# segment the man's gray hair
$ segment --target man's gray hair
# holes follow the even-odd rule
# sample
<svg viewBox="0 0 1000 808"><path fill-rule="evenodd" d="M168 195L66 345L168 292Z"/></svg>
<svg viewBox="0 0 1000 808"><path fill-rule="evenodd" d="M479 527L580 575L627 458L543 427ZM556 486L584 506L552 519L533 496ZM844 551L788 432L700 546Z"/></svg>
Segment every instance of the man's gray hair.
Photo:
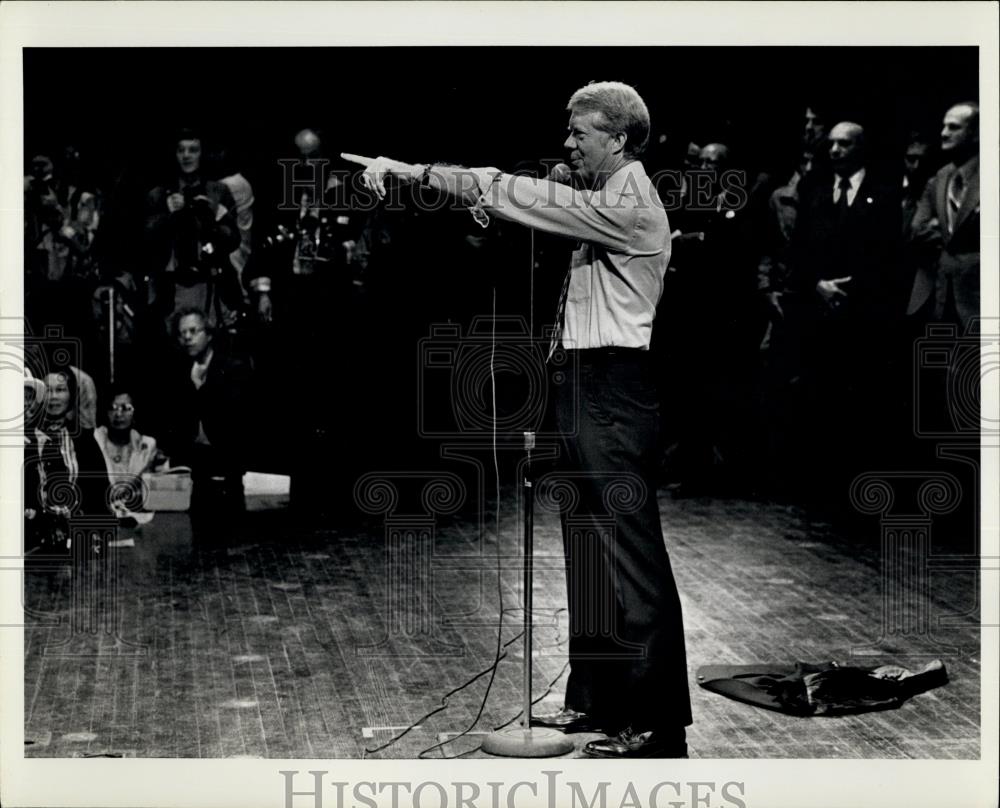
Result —
<svg viewBox="0 0 1000 808"><path fill-rule="evenodd" d="M602 114L604 120L596 126L600 130L613 135L621 133L626 134L625 154L630 157L637 157L642 153L648 142L650 127L649 111L644 101L635 89L629 85L619 82L593 82L577 90L570 99L567 107L568 111L598 112Z"/></svg>

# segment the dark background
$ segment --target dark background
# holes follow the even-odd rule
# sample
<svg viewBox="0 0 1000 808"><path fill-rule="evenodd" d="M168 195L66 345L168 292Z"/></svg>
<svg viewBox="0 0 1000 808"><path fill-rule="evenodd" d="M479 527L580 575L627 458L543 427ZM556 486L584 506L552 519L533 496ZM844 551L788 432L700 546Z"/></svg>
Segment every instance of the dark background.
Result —
<svg viewBox="0 0 1000 808"><path fill-rule="evenodd" d="M292 136L306 126L320 131L327 156L349 151L417 162L439 161L513 169L522 160L561 159L570 94L588 81L614 79L635 85L651 109L652 130L647 170L678 166L687 142L726 141L733 149L733 165L783 184L797 163L805 105L825 107L829 123L851 119L863 125L876 162L891 172L901 172L902 152L911 130L921 130L936 144L942 116L949 104L978 97L978 54L976 48L770 48L536 47L372 48L24 49L25 161L38 152L57 154L67 143L79 147L88 181L103 193L102 254L109 265L127 268L139 257L144 195L174 169L173 141L178 128L191 125L203 132L207 153L224 146L255 189L255 226L266 225L278 201L280 157L295 157ZM506 247L478 252L477 266L467 266L461 238L479 231L465 212L446 211L425 220L405 238L408 259L371 283L366 307L346 312L326 343L312 346L315 373L299 379L281 376L281 358L272 364L263 422L277 437L296 406L332 407L331 431L345 436L346 462L353 469L419 455L437 456L438 443L416 437L418 344L434 322L452 322L466 329L474 316L498 313L527 315L531 293L530 254L525 234L505 232ZM535 278L536 323L552 317L562 268ZM449 407L446 386L434 406Z"/></svg>
<svg viewBox="0 0 1000 808"><path fill-rule="evenodd" d="M881 152L898 148L912 128L936 134L944 109L953 102L979 97L976 48L675 48L544 48L457 47L451 48L394 48L24 49L26 157L73 141L103 177L131 173L148 182L173 164L171 136L179 126L195 124L244 154L247 176L271 169L273 156L288 153L290 137L306 125L324 130L329 152L382 153L411 161L440 160L505 167L524 159L560 156L565 127L565 104L574 89L591 80L617 79L634 85L650 106L654 138L666 133L669 147L682 149L686 142L726 141L738 150L747 168L775 168L794 161L804 104L821 100L836 119L854 120L865 126L872 146Z"/></svg>

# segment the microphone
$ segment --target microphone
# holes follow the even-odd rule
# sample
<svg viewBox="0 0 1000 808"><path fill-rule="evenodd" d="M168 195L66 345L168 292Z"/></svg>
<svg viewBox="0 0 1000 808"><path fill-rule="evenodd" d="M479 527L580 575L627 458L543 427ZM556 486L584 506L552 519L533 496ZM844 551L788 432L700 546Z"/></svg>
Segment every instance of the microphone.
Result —
<svg viewBox="0 0 1000 808"><path fill-rule="evenodd" d="M571 167L564 163L559 163L551 169L547 178L551 181L569 185L573 183L573 173Z"/></svg>

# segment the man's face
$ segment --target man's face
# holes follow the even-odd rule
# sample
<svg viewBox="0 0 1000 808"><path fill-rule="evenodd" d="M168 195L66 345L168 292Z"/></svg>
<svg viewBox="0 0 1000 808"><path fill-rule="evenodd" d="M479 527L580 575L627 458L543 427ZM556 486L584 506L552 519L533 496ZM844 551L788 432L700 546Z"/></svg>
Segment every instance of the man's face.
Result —
<svg viewBox="0 0 1000 808"><path fill-rule="evenodd" d="M943 152L950 152L967 148L978 142L978 136L976 116L973 110L966 106L955 106L945 114L941 136L941 147Z"/></svg>
<svg viewBox="0 0 1000 808"><path fill-rule="evenodd" d="M717 191L719 187L720 177L725 168L728 161L728 149L722 144L708 144L701 151L699 157L701 170L708 173L712 180L713 186Z"/></svg>
<svg viewBox="0 0 1000 808"><path fill-rule="evenodd" d="M203 318L195 314L191 314L183 316L178 325L178 337L181 345L190 358L200 358L207 350L211 341L211 337L207 329Z"/></svg>
<svg viewBox="0 0 1000 808"><path fill-rule="evenodd" d="M861 167L862 161L862 150L861 146L862 132L858 127L850 124L840 123L834 127L829 136L829 156L832 167L838 174L845 175L852 173Z"/></svg>
<svg viewBox="0 0 1000 808"><path fill-rule="evenodd" d="M827 128L825 123L819 115L811 108L807 107L805 111L804 120L804 128L803 135L805 144L814 146L822 142L825 137L827 132Z"/></svg>
<svg viewBox="0 0 1000 808"><path fill-rule="evenodd" d="M927 144L919 143L912 143L907 148L904 158L904 167L906 175L911 178L918 175L927 156L928 148Z"/></svg>
<svg viewBox="0 0 1000 808"><path fill-rule="evenodd" d="M720 144L710 144L702 149L699 156L700 162L700 168L705 171L719 172L724 166L726 155L725 149Z"/></svg>
<svg viewBox="0 0 1000 808"><path fill-rule="evenodd" d="M569 151L569 160L573 169L586 183L590 183L599 176L601 172L612 163L615 142L613 137L597 128L597 124L602 123L603 115L599 112L575 112L571 113L568 127L569 135L563 146Z"/></svg>
<svg viewBox="0 0 1000 808"><path fill-rule="evenodd" d="M180 171L184 174L190 174L197 173L200 167L200 162L202 150L201 141L197 139L183 139L177 142L176 157Z"/></svg>

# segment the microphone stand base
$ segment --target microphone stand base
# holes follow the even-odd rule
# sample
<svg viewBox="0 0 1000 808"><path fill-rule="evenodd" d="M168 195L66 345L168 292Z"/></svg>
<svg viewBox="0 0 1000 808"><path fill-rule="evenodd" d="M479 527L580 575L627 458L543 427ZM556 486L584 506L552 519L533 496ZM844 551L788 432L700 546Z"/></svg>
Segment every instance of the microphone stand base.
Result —
<svg viewBox="0 0 1000 808"><path fill-rule="evenodd" d="M536 758L561 756L574 750L574 742L560 731L542 727L533 727L526 729L518 726L506 728L492 732L482 744L482 750L492 755L505 757Z"/></svg>

